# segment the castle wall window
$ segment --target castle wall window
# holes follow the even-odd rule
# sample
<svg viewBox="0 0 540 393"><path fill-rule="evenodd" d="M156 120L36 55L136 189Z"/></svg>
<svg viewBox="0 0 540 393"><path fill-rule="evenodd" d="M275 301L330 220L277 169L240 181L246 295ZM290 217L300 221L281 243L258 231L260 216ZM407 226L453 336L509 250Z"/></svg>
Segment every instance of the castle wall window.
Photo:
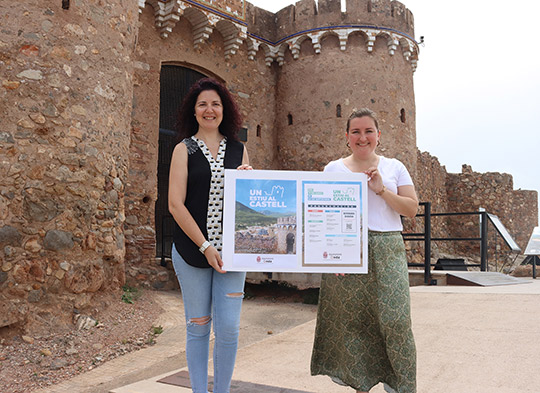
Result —
<svg viewBox="0 0 540 393"><path fill-rule="evenodd" d="M70 5L70 0L62 0L62 9L67 9L65 10L69 9Z"/></svg>
<svg viewBox="0 0 540 393"><path fill-rule="evenodd" d="M240 141L245 142L247 142L248 138L248 128L244 127L243 127L239 130L238 135L238 137Z"/></svg>
<svg viewBox="0 0 540 393"><path fill-rule="evenodd" d="M288 121L288 125L292 125L293 123L293 118L291 114L289 113L287 116Z"/></svg>
<svg viewBox="0 0 540 393"><path fill-rule="evenodd" d="M341 106L339 103L336 107L336 117L340 118L342 117L342 113Z"/></svg>
<svg viewBox="0 0 540 393"><path fill-rule="evenodd" d="M257 137L261 137L261 126L259 125L257 125L256 131L256 135Z"/></svg>
<svg viewBox="0 0 540 393"><path fill-rule="evenodd" d="M405 110L403 107L400 111L400 119L402 123L405 123L406 121L406 115Z"/></svg>

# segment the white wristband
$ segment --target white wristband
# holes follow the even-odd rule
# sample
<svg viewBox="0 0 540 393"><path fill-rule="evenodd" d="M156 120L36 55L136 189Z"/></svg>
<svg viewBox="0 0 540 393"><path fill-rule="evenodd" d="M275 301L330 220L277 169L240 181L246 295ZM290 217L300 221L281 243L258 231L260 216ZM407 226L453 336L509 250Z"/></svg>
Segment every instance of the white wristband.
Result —
<svg viewBox="0 0 540 393"><path fill-rule="evenodd" d="M207 248L211 246L210 242L206 240L205 240L199 249L199 251L203 254L204 254Z"/></svg>

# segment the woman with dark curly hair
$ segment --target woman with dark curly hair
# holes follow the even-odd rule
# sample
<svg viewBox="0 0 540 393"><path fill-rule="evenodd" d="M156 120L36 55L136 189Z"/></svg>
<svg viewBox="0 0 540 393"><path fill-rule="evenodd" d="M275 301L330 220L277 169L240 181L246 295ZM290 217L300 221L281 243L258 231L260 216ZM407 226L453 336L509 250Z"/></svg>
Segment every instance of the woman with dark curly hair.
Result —
<svg viewBox="0 0 540 393"><path fill-rule="evenodd" d="M226 272L222 270L223 263L221 258L222 240L222 218L224 169L250 169L247 151L237 137L237 133L242 123L240 113L230 92L220 83L214 79L204 78L194 84L181 105L178 121L179 142L173 152L170 169L169 192L169 209L175 220L174 244L172 252L173 265L181 287L184 305L187 329L186 354L192 389L193 393L207 393L210 327L212 319L215 338L213 359L214 363L214 393L229 393L237 350L241 309L245 278L245 272Z"/></svg>

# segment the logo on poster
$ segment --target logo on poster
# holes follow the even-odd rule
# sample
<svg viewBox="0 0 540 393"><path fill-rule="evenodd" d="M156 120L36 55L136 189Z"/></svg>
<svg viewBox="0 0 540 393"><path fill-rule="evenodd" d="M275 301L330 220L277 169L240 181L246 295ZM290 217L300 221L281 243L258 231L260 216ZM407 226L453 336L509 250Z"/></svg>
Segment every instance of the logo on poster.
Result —
<svg viewBox="0 0 540 393"><path fill-rule="evenodd" d="M280 186L273 186L271 192L264 191L264 196L263 194L263 190L257 189L250 189L250 198L249 206L256 208L258 207L263 208L285 208L287 207L284 201L279 199L283 199L284 188Z"/></svg>
<svg viewBox="0 0 540 393"><path fill-rule="evenodd" d="M262 258L258 255L256 258L257 263L261 263L265 264L268 263L273 263L273 258L270 257Z"/></svg>
<svg viewBox="0 0 540 393"><path fill-rule="evenodd" d="M307 189L307 197L308 201L329 201L332 199L330 198L325 196L323 191L317 191L310 187L308 188Z"/></svg>
<svg viewBox="0 0 540 393"><path fill-rule="evenodd" d="M333 200L336 201L354 202L356 200L354 196L354 191L351 187L343 190L336 189L338 190L333 190Z"/></svg>

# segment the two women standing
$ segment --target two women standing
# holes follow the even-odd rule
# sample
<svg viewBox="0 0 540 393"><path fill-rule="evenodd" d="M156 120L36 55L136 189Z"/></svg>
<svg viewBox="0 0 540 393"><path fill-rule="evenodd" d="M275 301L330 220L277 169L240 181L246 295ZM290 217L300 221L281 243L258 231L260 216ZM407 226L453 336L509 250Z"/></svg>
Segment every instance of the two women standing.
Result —
<svg viewBox="0 0 540 393"><path fill-rule="evenodd" d="M352 154L326 165L325 172L362 172L368 174L368 201L369 253L368 274L323 275L311 369L313 375L328 374L335 382L353 387L364 393L380 382L385 382L399 393L412 393L416 391L416 351L411 328L408 274L400 215L412 217L416 214L418 202L411 178L403 164L397 160L386 158L375 153L380 137L378 123L374 113L365 108L354 112L348 120L346 138ZM205 78L194 84L183 103L179 117L179 142L174 150L171 163L169 197L169 209L177 224L172 253L173 265L181 286L187 325L186 355L193 393L207 393L210 327L213 320L215 338L214 353L214 393L229 393L238 344L239 325L245 273L223 271L221 255L223 191L224 168L250 169L247 152L235 136L241 125L240 114L232 97L226 88L215 80Z"/></svg>

